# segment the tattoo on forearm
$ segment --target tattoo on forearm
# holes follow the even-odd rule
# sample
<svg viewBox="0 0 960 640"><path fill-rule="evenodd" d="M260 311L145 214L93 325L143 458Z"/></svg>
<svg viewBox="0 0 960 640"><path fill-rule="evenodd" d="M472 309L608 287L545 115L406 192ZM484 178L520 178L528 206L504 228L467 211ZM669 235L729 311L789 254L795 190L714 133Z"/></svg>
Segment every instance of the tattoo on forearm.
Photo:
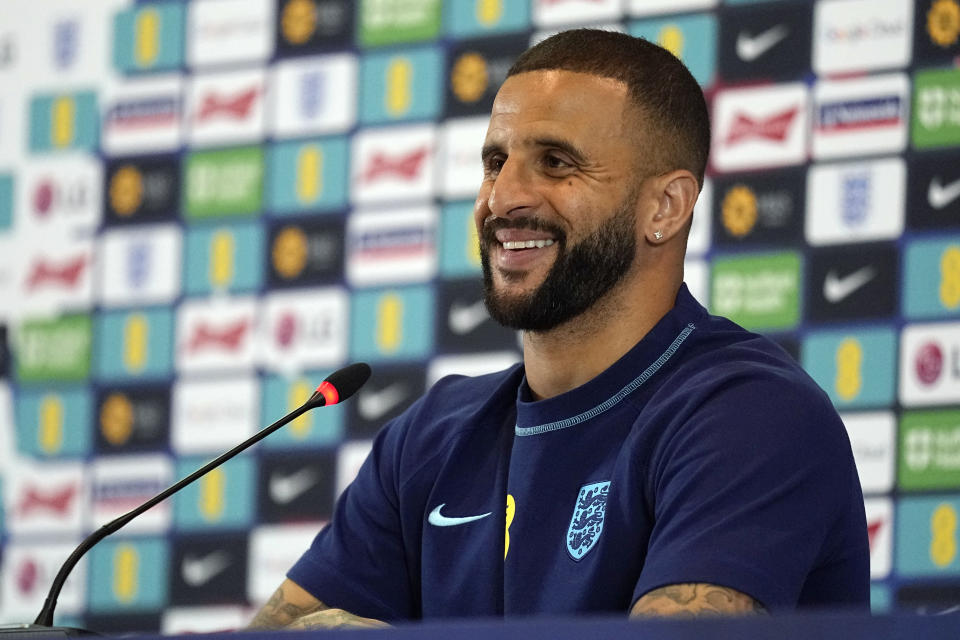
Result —
<svg viewBox="0 0 960 640"><path fill-rule="evenodd" d="M649 592L639 599L631 611L631 615L642 616L668 616L737 615L766 613L764 607L750 596L733 589L705 583L685 583L665 586Z"/></svg>
<svg viewBox="0 0 960 640"><path fill-rule="evenodd" d="M278 629L284 627L308 614L328 608L324 603L319 602L310 606L299 606L286 601L282 587L277 589L267 602L257 614L249 626L250 629Z"/></svg>
<svg viewBox="0 0 960 640"><path fill-rule="evenodd" d="M382 621L361 617L339 609L327 609L301 618L284 628L289 629L346 629L369 628L385 628L390 626Z"/></svg>

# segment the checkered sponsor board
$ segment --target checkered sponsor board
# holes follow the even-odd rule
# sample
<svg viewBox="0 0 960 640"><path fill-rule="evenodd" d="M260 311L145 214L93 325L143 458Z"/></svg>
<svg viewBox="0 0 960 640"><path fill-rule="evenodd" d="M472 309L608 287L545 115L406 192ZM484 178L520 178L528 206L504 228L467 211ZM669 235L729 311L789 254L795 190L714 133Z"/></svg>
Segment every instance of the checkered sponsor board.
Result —
<svg viewBox="0 0 960 640"><path fill-rule="evenodd" d="M330 517L335 499L356 473L378 429L444 374L498 370L521 357L517 335L493 323L483 307L472 202L481 177L479 150L493 98L515 56L547 33L598 24L658 42L683 60L703 87L711 109L714 145L688 248L686 280L702 303L783 345L826 391L846 423L866 498L875 610L935 610L960 606L960 72L960 0L101 0L97 2L6 0L0 28L0 402L0 623L33 619L59 563L83 536L303 402L327 373L351 361L369 361L374 378L350 403L307 414L92 550L61 595L58 621L104 631L208 631L241 627Z"/></svg>

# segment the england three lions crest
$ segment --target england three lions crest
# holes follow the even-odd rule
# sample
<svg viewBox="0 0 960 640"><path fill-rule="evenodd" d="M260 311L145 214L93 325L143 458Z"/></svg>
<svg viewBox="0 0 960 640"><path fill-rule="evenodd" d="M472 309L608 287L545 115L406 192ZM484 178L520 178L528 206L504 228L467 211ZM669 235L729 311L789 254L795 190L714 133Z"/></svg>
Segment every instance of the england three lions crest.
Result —
<svg viewBox="0 0 960 640"><path fill-rule="evenodd" d="M594 547L601 534L603 527L610 482L606 481L584 485L580 489L566 537L567 550L574 560L579 561Z"/></svg>

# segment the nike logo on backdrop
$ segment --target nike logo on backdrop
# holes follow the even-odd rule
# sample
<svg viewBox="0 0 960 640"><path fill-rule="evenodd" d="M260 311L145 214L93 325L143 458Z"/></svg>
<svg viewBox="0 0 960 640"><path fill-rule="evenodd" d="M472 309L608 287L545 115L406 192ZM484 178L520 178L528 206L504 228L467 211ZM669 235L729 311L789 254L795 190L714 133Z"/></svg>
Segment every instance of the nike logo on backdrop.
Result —
<svg viewBox="0 0 960 640"><path fill-rule="evenodd" d="M314 469L307 467L286 475L278 472L272 475L269 482L270 495L274 502L283 505L288 504L316 485L319 481L319 475Z"/></svg>
<svg viewBox="0 0 960 640"><path fill-rule="evenodd" d="M207 583L228 568L232 564L230 556L226 551L215 551L205 556L200 557L189 555L184 558L181 568L181 574L184 581L191 587L198 587Z"/></svg>
<svg viewBox="0 0 960 640"><path fill-rule="evenodd" d="M877 274L876 268L870 266L866 266L842 278L840 278L834 270L829 271L823 283L823 295L828 302L837 303L842 301L864 286L874 278Z"/></svg>
<svg viewBox="0 0 960 640"><path fill-rule="evenodd" d="M759 58L789 35L789 28L785 25L779 24L753 36L743 31L738 34L736 45L736 52L739 58L745 62L752 62Z"/></svg>
<svg viewBox="0 0 960 640"><path fill-rule="evenodd" d="M456 301L450 308L448 316L448 325L452 333L456 335L466 335L473 331L489 318L484 301L482 299L470 304L464 304Z"/></svg>
<svg viewBox="0 0 960 640"><path fill-rule="evenodd" d="M939 176L935 176L930 183L928 190L928 201L931 207L935 209L942 209L952 203L960 197L960 179L954 181L946 185L943 185Z"/></svg>
<svg viewBox="0 0 960 640"><path fill-rule="evenodd" d="M446 505L444 503L437 506L428 516L428 522L433 525L443 527L460 525L479 520L491 515L491 511L481 515L466 516L464 517L449 517L445 516L440 513L441 509Z"/></svg>
<svg viewBox="0 0 960 640"><path fill-rule="evenodd" d="M358 397L357 406L359 415L365 420L374 421L381 418L404 401L409 393L406 387L402 382L397 382L379 390L363 392Z"/></svg>

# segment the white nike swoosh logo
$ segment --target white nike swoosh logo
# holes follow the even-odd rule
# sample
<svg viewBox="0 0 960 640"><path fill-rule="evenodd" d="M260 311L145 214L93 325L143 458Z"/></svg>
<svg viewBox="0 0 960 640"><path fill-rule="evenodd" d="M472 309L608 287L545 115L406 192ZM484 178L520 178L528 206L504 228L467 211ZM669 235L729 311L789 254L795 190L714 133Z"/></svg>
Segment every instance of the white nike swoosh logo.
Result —
<svg viewBox="0 0 960 640"><path fill-rule="evenodd" d="M314 469L306 467L288 475L277 473L271 476L269 483L270 495L274 502L283 505L288 504L316 485L319 481L319 475Z"/></svg>
<svg viewBox="0 0 960 640"><path fill-rule="evenodd" d="M935 209L942 209L956 200L960 197L960 179L954 181L946 185L943 185L939 176L935 176L931 182L928 189L928 201L931 207Z"/></svg>
<svg viewBox="0 0 960 640"><path fill-rule="evenodd" d="M437 506L428 516L428 522L433 525L442 527L455 526L479 520L491 515L491 512L479 515L460 517L449 517L445 516L440 513L441 509L446 505L444 503Z"/></svg>
<svg viewBox="0 0 960 640"><path fill-rule="evenodd" d="M745 62L753 62L789 35L789 28L783 24L779 24L751 37L748 33L743 31L739 32L736 43L736 51L738 56Z"/></svg>
<svg viewBox="0 0 960 640"><path fill-rule="evenodd" d="M229 554L223 551L215 551L203 557L189 556L185 557L181 566L181 574L184 581L191 587L198 587L207 583L230 566L232 562Z"/></svg>
<svg viewBox="0 0 960 640"><path fill-rule="evenodd" d="M381 418L404 401L409 393L405 384L401 382L396 382L382 389L374 391L360 392L357 402L358 413L364 420L373 421Z"/></svg>
<svg viewBox="0 0 960 640"><path fill-rule="evenodd" d="M872 280L877 274L876 269L872 266L866 266L842 278L837 275L835 271L831 270L827 275L824 281L823 288L823 294L827 301L832 303L836 303L845 299Z"/></svg>
<svg viewBox="0 0 960 640"><path fill-rule="evenodd" d="M456 302L450 307L448 318L448 325L451 331L456 335L465 335L472 332L490 317L486 309L485 302L481 299L471 304L463 304Z"/></svg>

